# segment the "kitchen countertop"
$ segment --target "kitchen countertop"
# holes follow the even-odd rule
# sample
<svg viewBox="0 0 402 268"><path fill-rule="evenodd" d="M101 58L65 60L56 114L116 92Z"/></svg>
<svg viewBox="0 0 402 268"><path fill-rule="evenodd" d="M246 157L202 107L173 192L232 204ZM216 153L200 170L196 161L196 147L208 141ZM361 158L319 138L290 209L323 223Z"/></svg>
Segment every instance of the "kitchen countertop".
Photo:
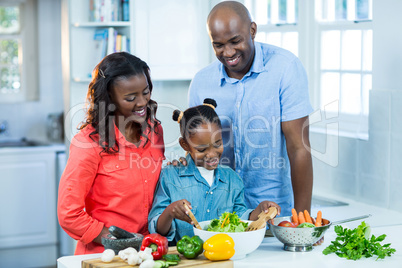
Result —
<svg viewBox="0 0 402 268"><path fill-rule="evenodd" d="M283 250L283 244L274 237L266 237L258 249L243 259L234 261L234 267L283 267L287 266L307 267L311 268L318 267L340 267L344 268L353 267L364 267L368 268L383 267L391 268L396 267L402 267L402 213L365 204L336 196L331 198L348 203L350 205L333 207L312 207L312 216L320 209L323 213L323 217L334 221L341 220L367 214L373 215L369 218L341 224L349 228L355 228L363 221L371 225L371 233L376 236L387 234L386 239L380 244L391 243L391 247L397 250L391 257L387 257L383 260L375 261L375 258L363 258L356 261L343 259L334 254L326 255L322 255L322 250L326 247L335 239L336 235L332 226L325 234L324 241L322 245L314 247L312 251L308 252L292 252ZM99 258L101 254L89 254L91 255L68 256L57 259L57 268L81 268L81 260L88 259ZM327 198L332 196L326 196Z"/></svg>
<svg viewBox="0 0 402 268"><path fill-rule="evenodd" d="M32 146L12 147L1 147L0 150L0 154L6 155L24 153L28 152L29 153L53 152L61 152L66 150L66 147L64 143L52 143L52 144L36 146Z"/></svg>

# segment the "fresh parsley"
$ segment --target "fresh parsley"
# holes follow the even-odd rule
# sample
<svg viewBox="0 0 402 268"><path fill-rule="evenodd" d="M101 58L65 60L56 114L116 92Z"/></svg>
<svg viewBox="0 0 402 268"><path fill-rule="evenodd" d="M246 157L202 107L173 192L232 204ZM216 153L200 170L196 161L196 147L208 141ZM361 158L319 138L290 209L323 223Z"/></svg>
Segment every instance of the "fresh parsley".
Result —
<svg viewBox="0 0 402 268"><path fill-rule="evenodd" d="M332 241L330 245L323 250L323 254L327 255L334 252L337 256L351 260L357 260L364 256L364 257L368 258L376 255L377 259L383 259L387 256L391 256L396 250L390 247L391 244L387 244L381 245L380 243L385 239L386 235L384 234L377 237L376 238L373 234L370 239L370 233L371 231L370 226L363 221L358 227L352 230L338 225L333 228L337 234L335 241Z"/></svg>

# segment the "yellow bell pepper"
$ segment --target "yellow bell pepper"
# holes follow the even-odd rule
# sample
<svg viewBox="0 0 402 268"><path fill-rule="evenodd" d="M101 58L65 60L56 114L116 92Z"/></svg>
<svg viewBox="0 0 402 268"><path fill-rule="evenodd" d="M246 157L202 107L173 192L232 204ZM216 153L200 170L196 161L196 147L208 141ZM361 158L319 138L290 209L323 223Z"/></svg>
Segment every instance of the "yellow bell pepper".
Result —
<svg viewBox="0 0 402 268"><path fill-rule="evenodd" d="M214 261L225 260L229 259L235 254L234 245L235 244L233 240L229 235L225 234L216 234L204 242L203 247L205 251L204 252L204 256L208 259Z"/></svg>

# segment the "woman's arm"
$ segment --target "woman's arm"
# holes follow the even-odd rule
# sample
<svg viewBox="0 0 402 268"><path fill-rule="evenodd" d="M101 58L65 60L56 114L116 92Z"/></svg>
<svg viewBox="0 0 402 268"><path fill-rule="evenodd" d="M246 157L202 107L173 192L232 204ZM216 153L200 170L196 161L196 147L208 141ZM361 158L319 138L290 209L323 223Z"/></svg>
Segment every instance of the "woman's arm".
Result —
<svg viewBox="0 0 402 268"><path fill-rule="evenodd" d="M72 238L79 240L86 244L91 242L103 233L105 227L103 223L91 217L85 210L85 198L89 192L96 176L99 162L99 155L92 146L82 146L83 142L77 144L74 138L70 147L70 152L67 164L60 181L58 197L58 207L57 212L60 225Z"/></svg>

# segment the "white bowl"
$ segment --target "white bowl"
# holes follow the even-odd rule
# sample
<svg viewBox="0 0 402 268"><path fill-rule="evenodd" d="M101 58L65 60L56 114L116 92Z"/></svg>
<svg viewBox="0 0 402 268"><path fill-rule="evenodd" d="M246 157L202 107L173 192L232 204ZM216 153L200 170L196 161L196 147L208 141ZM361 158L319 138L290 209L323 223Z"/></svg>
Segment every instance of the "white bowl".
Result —
<svg viewBox="0 0 402 268"><path fill-rule="evenodd" d="M264 238L266 230L265 226L262 228L255 231L241 232L213 232L204 230L209 225L210 221L198 222L203 230L198 229L194 227L194 234L199 236L204 242L208 239L214 235L222 233L229 235L233 239L235 244L234 249L235 247L235 253L231 260L241 259L246 257L246 255L252 252L258 248L262 242ZM250 224L252 221L245 220L244 222L248 222Z"/></svg>

